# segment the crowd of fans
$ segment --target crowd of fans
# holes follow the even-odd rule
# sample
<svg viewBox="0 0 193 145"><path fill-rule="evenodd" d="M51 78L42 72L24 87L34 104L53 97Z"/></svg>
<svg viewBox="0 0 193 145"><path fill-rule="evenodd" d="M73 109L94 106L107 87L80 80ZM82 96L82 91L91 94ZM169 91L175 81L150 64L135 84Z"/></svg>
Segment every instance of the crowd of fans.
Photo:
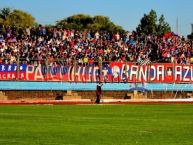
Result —
<svg viewBox="0 0 193 145"><path fill-rule="evenodd" d="M153 63L169 63L188 64L193 63L193 50L192 45L190 41L182 37L177 36L172 33L165 34L163 37L152 35L139 35L135 32L116 33L112 33L105 31L85 31L69 30L58 28L45 28L44 26L40 26L36 28L18 29L17 34L13 28L1 29L0 32L0 63L5 63L9 64L16 63L18 57L22 63L33 64L37 65L48 62L50 64L56 63L59 64L67 64L75 62L82 64L87 64L97 62L99 58L103 61L124 61L137 63L139 64L147 60L151 61Z"/></svg>

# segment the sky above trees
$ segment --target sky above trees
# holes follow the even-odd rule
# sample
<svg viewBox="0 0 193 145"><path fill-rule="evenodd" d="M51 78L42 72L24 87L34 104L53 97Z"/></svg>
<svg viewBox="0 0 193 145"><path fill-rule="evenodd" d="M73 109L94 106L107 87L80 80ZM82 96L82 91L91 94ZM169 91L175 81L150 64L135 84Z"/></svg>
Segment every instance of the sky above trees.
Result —
<svg viewBox="0 0 193 145"><path fill-rule="evenodd" d="M178 33L181 35L186 35L191 33L191 23L193 23L193 10L192 8L193 4L193 0L185 0L187 1L179 0L172 1L164 0L137 0L133 1L129 0L123 0L119 1L115 0L110 0L106 1L102 0L72 0L68 1L60 0L55 1L51 0L26 0L28 1L22 0L1 0L1 4L0 8L9 7L15 9L20 9L25 11L31 14L35 17L37 22L43 24L54 24L58 20L80 13L84 14L88 14L92 16L97 15L101 15L108 16L112 21L121 26L125 29L130 31L135 30L139 23L141 18L152 9L154 9L159 17L162 13L165 17L165 20L171 25L172 31L177 32L177 27L176 23L178 18Z"/></svg>

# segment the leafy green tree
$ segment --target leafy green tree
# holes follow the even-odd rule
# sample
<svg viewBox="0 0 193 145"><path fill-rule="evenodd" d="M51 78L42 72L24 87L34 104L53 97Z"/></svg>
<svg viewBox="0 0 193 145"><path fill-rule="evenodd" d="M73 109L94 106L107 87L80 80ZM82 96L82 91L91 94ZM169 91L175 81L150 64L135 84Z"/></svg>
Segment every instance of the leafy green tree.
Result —
<svg viewBox="0 0 193 145"><path fill-rule="evenodd" d="M2 33L7 29L5 28L11 27L14 31L12 32L16 35L25 33L25 28L33 26L35 26L35 20L33 16L21 10L13 10L9 8L4 8L0 10L0 25L1 33Z"/></svg>
<svg viewBox="0 0 193 145"><path fill-rule="evenodd" d="M111 31L124 31L122 27L116 25L112 22L111 22L109 18L105 16L96 16L92 17L88 15L80 14L76 15L74 15L70 17L68 17L62 20L58 21L57 20L56 26L59 27L67 29L85 30L89 30L90 29L96 31L104 30Z"/></svg>
<svg viewBox="0 0 193 145"><path fill-rule="evenodd" d="M3 23L3 19L1 17L0 19L0 25L4 24Z"/></svg>
<svg viewBox="0 0 193 145"><path fill-rule="evenodd" d="M188 39L193 40L193 33L189 34L188 37L187 35Z"/></svg>
<svg viewBox="0 0 193 145"><path fill-rule="evenodd" d="M160 35L164 35L166 33L171 32L171 28L167 22L165 22L165 19L163 14L162 14L159 19L159 22L157 26L157 34Z"/></svg>
<svg viewBox="0 0 193 145"><path fill-rule="evenodd" d="M7 17L5 22L3 23L7 26L19 28L25 28L29 27L34 26L35 22L35 20L32 15L29 14L23 11L19 10L14 10L14 11L10 13Z"/></svg>
<svg viewBox="0 0 193 145"><path fill-rule="evenodd" d="M137 32L140 34L147 34L145 35L151 34L155 34L156 32L156 27L157 15L155 11L153 10L152 9L148 15L144 14L144 16L141 20L140 23L137 28Z"/></svg>
<svg viewBox="0 0 193 145"><path fill-rule="evenodd" d="M145 34L147 35L152 34L159 35L163 35L164 33L171 32L171 29L168 23L166 22L165 21L164 15L161 15L161 16L158 21L157 23L157 15L155 11L153 10L152 10L148 13L150 14L144 14L144 18L143 16L140 22L140 23L136 29L136 31L140 34Z"/></svg>
<svg viewBox="0 0 193 145"><path fill-rule="evenodd" d="M65 19L61 20L62 21L57 21L57 22L56 26L59 27L65 28L68 29L75 29L79 30L84 29L87 25L89 23L93 20L92 19L89 15L77 14L79 15L74 15Z"/></svg>
<svg viewBox="0 0 193 145"><path fill-rule="evenodd" d="M9 8L2 8L4 9L0 9L0 32L1 34L4 30L5 32L5 27L4 26L5 24L4 23L11 12L11 9Z"/></svg>
<svg viewBox="0 0 193 145"><path fill-rule="evenodd" d="M6 20L6 19L9 15L11 13L11 9L9 8L4 8L0 10L0 17L1 19Z"/></svg>

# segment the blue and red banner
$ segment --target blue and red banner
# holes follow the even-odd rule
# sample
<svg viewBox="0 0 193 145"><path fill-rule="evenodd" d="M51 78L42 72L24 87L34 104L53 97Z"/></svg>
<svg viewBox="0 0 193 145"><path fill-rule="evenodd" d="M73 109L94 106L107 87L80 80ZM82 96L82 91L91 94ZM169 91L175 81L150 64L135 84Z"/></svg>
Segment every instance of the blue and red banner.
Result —
<svg viewBox="0 0 193 145"><path fill-rule="evenodd" d="M40 66L21 64L18 69L16 64L0 64L0 80L14 80L39 81L47 81L80 82L95 82L101 80L105 82L137 82L168 83L193 83L193 65L168 64L158 64L145 65L141 66L130 63L120 62L110 62L103 65L100 70L99 66L93 64L85 66L83 65L77 65L76 67L72 66L68 66L54 65L46 67L47 66Z"/></svg>

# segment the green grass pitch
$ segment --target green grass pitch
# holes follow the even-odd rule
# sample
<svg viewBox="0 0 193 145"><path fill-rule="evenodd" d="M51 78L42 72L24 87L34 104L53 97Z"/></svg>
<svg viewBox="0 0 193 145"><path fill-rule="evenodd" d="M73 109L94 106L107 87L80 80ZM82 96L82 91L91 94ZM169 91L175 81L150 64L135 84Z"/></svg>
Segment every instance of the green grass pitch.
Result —
<svg viewBox="0 0 193 145"><path fill-rule="evenodd" d="M0 145L193 145L193 105L65 105L61 106L47 105L37 105L35 106L0 106Z"/></svg>

